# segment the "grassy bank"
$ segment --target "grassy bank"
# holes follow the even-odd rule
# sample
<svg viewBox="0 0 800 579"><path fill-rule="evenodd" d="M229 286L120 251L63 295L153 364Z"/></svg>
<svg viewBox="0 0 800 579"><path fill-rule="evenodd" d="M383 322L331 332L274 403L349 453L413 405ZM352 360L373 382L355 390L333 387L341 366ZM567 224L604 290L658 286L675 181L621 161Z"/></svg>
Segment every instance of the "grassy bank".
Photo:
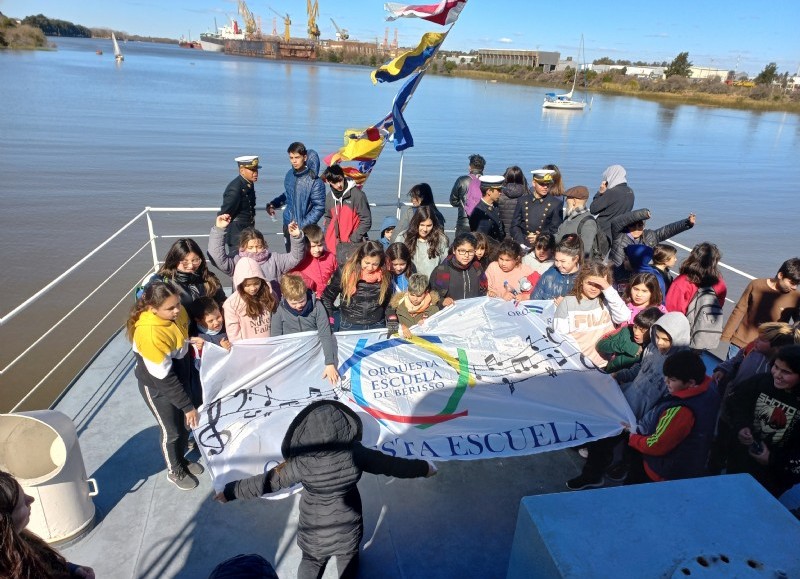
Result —
<svg viewBox="0 0 800 579"><path fill-rule="evenodd" d="M691 89L691 84L685 89L678 92L663 92L641 89L638 81L632 78L624 82L603 82L587 88L588 92L636 97L659 102L679 104L686 104L757 111L779 111L800 114L800 101L792 100L781 94L771 98L754 99L744 91L736 94L712 94ZM458 68L449 72L450 76L500 82L519 85L551 87L561 85L560 78L544 82L508 73L491 71ZM569 89L570 84L564 91Z"/></svg>

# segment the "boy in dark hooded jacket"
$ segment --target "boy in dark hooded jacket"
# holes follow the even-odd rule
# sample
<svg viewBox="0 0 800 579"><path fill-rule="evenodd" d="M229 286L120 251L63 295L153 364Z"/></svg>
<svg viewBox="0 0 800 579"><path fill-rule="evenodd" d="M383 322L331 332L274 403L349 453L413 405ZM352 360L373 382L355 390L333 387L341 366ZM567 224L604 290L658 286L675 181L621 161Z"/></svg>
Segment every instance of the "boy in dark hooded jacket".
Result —
<svg viewBox="0 0 800 579"><path fill-rule="evenodd" d="M357 483L363 471L401 478L429 477L436 473L436 467L428 461L395 457L364 447L361 443L363 423L354 411L338 401L321 400L306 407L290 424L280 449L285 461L263 474L228 483L214 498L222 503L237 499L250 499L301 483L305 491L301 495L297 542L303 553L297 576L302 579L321 577L330 557L336 556L339 577L357 577L359 547L363 534L362 505Z"/></svg>

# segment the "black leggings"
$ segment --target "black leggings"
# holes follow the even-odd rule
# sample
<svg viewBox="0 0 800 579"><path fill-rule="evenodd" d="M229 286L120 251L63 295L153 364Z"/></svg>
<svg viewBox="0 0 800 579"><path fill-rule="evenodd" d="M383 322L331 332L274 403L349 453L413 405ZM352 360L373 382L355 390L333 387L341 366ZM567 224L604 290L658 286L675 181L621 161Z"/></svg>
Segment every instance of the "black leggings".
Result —
<svg viewBox="0 0 800 579"><path fill-rule="evenodd" d="M330 557L326 557L319 559L313 557L305 552L303 552L301 562L298 569L297 579L320 579L324 573L325 569ZM338 574L340 579L354 579L357 575L359 564L359 552L347 554L336 554Z"/></svg>
<svg viewBox="0 0 800 579"><path fill-rule="evenodd" d="M185 461L184 456L187 450L188 435L189 433L186 426L184 413L173 405L165 396L161 395L140 382L139 389L142 396L149 409L156 419L160 429L160 446L168 471L175 472Z"/></svg>

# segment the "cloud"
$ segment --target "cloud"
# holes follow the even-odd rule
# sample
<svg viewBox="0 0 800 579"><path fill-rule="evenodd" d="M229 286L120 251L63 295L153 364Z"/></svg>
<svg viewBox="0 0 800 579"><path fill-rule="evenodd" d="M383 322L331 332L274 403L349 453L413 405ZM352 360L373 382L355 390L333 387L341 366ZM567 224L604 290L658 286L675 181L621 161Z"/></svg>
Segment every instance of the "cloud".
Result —
<svg viewBox="0 0 800 579"><path fill-rule="evenodd" d="M645 35L645 37L652 38L669 38L669 34L665 32L658 32L660 33L656 33Z"/></svg>
<svg viewBox="0 0 800 579"><path fill-rule="evenodd" d="M504 37L500 38L497 40L501 43L504 43L509 44L507 43L511 43L514 41L510 38Z"/></svg>

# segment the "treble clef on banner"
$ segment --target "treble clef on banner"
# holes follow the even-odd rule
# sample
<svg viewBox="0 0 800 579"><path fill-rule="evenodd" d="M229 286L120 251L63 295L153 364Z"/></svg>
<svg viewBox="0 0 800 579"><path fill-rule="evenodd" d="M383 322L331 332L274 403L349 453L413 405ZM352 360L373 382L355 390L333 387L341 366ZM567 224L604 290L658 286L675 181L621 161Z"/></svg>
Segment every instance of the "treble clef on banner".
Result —
<svg viewBox="0 0 800 579"><path fill-rule="evenodd" d="M218 431L216 426L221 415L222 400L218 400L207 408L207 415L208 425L200 432L197 438L199 444L208 449L209 455L216 455L222 453L226 445L230 440L232 434L227 430Z"/></svg>

